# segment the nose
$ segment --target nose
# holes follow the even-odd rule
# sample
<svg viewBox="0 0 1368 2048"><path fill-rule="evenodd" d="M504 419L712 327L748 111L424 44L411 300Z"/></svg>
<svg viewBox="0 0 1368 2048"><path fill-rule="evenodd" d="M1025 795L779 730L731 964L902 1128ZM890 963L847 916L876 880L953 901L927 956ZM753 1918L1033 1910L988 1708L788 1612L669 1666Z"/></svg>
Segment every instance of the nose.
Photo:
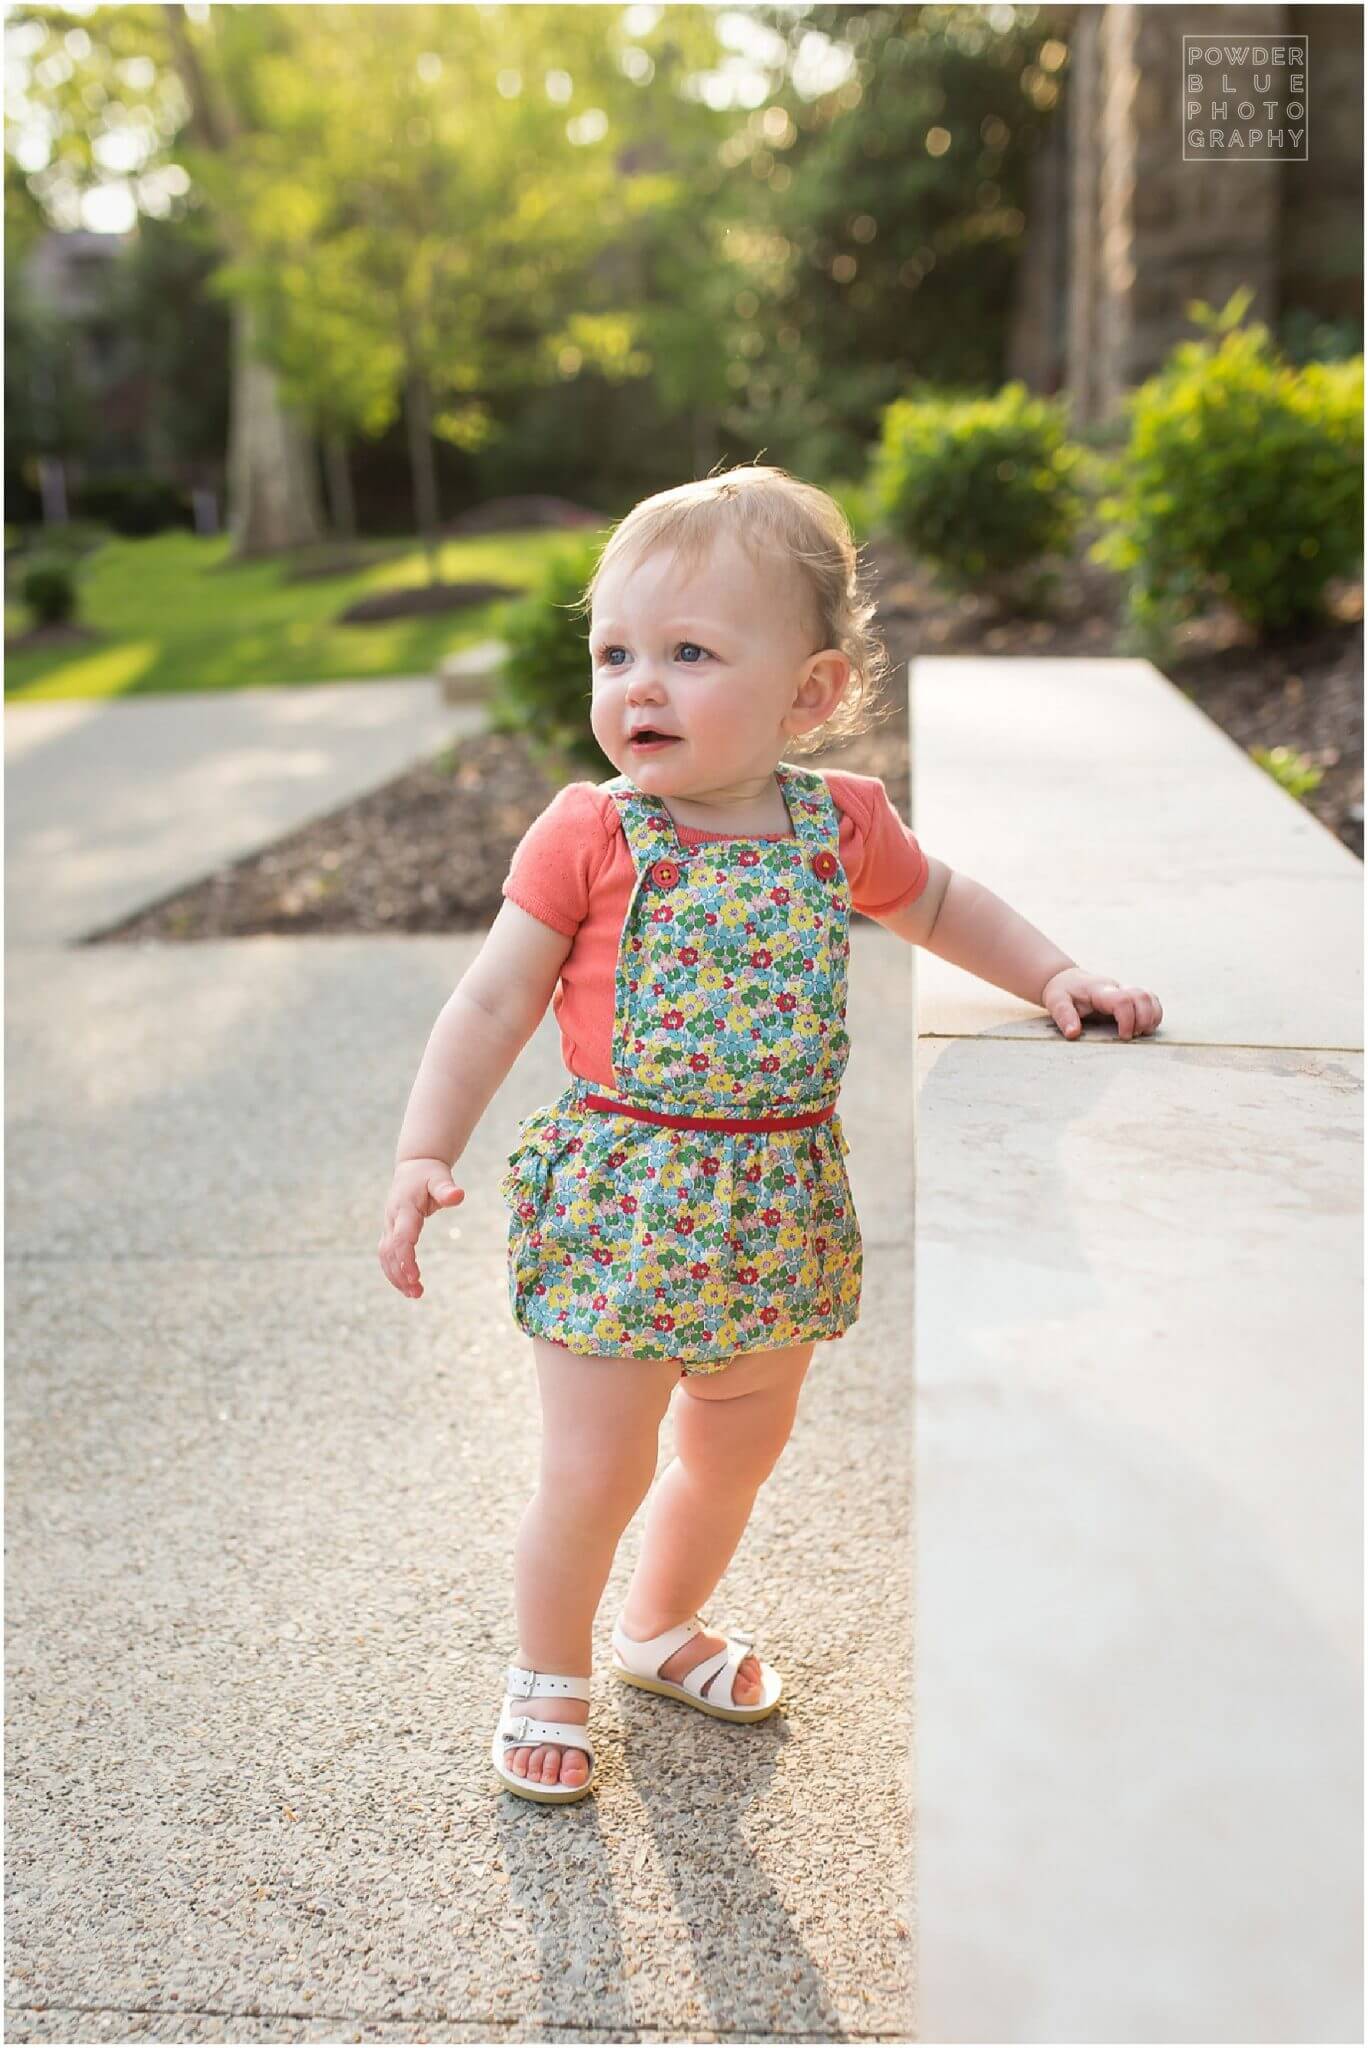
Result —
<svg viewBox="0 0 1368 2048"><path fill-rule="evenodd" d="M634 671L625 694L626 702L630 705L647 701L660 701L663 695L663 689L659 678L652 673L649 666L639 664Z"/></svg>

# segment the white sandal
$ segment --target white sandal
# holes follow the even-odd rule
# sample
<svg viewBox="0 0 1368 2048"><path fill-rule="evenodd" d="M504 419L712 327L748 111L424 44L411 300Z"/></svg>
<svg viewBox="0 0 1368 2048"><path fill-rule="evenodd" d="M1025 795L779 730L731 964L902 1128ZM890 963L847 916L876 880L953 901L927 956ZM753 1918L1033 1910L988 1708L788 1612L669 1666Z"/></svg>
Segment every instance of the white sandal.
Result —
<svg viewBox="0 0 1368 2048"><path fill-rule="evenodd" d="M679 1700L709 1714L729 1721L750 1722L764 1719L775 1710L783 1688L778 1672L759 1659L762 1689L759 1701L743 1705L734 1703L734 1681L740 1664L753 1647L752 1638L744 1629L728 1632L725 1649L700 1659L677 1683L659 1676L660 1666L707 1625L697 1615L649 1640L639 1641L625 1634L620 1617L614 1626L612 1674L621 1680L645 1690ZM703 1688L711 1677L716 1681L706 1697Z"/></svg>
<svg viewBox="0 0 1368 2048"><path fill-rule="evenodd" d="M492 1766L503 1785L518 1796L542 1803L573 1803L590 1794L596 1779L594 1746L585 1724L548 1722L512 1713L509 1700L559 1694L588 1701L591 1696L591 1678L576 1675L548 1674L510 1664L506 1674L507 1692L490 1750ZM510 1747L552 1745L585 1751L590 1765L584 1783L572 1785L532 1781L508 1768L505 1759Z"/></svg>

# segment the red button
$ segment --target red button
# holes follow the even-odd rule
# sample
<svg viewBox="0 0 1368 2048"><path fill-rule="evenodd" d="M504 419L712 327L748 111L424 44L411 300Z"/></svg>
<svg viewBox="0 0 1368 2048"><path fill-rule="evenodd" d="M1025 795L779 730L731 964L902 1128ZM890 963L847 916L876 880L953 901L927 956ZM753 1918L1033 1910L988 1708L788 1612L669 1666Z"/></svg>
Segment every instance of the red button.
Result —
<svg viewBox="0 0 1368 2048"><path fill-rule="evenodd" d="M837 858L828 850L824 849L815 854L812 861L812 869L822 880L829 880L836 872L838 865Z"/></svg>
<svg viewBox="0 0 1368 2048"><path fill-rule="evenodd" d="M680 880L680 869L676 864L668 860L663 860L654 864L651 872L652 878L657 885L663 888L670 888Z"/></svg>

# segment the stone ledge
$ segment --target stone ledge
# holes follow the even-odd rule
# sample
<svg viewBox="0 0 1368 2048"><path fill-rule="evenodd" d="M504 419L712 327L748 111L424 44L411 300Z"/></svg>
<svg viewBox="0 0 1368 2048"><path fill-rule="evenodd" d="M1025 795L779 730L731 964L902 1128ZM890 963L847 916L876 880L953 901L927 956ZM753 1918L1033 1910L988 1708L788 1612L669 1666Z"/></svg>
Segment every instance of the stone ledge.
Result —
<svg viewBox="0 0 1368 2048"><path fill-rule="evenodd" d="M1166 1009L1158 1035L1122 1043L1109 1019L1066 1043L1044 1013L918 950L915 1265L919 2038L942 2041L1361 2039L1361 1891L1361 869L1350 853L1146 662L932 658L912 663L913 825L925 848L994 889L1084 964L1154 987Z"/></svg>

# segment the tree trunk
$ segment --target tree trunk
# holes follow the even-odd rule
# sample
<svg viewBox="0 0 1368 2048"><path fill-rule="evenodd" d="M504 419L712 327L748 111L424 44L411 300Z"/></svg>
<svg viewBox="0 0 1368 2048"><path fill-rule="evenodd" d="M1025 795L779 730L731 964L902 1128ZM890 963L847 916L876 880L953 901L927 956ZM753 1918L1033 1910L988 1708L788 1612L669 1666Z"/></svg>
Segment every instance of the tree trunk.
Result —
<svg viewBox="0 0 1368 2048"><path fill-rule="evenodd" d="M254 356L252 345L254 322L249 302L239 297L232 301L232 354L228 470L229 524L238 557L315 544L322 535L311 447L294 419L284 410L274 369ZM175 64L191 110L190 133L199 145L226 156L242 132L242 123L220 70L202 63L182 6L167 3L161 8ZM245 252L243 232L229 210L218 217L226 252L239 259Z"/></svg>
<svg viewBox="0 0 1368 2048"><path fill-rule="evenodd" d="M431 411L429 390L423 373L415 369L408 378L405 407L416 521L429 564L430 581L436 583L440 578L438 487L431 431Z"/></svg>
<svg viewBox="0 0 1368 2048"><path fill-rule="evenodd" d="M335 532L349 540L355 540L357 536L355 501L349 469L346 438L339 432L326 432L323 437L323 450L332 525Z"/></svg>
<svg viewBox="0 0 1368 2048"><path fill-rule="evenodd" d="M232 303L232 376L228 465L231 532L237 559L315 544L323 537L311 445L295 419L282 406L275 370L253 354L254 316L249 300L239 299Z"/></svg>
<svg viewBox="0 0 1368 2048"><path fill-rule="evenodd" d="M37 457L43 518L44 524L64 524L70 519L64 462L60 456L42 454Z"/></svg>

